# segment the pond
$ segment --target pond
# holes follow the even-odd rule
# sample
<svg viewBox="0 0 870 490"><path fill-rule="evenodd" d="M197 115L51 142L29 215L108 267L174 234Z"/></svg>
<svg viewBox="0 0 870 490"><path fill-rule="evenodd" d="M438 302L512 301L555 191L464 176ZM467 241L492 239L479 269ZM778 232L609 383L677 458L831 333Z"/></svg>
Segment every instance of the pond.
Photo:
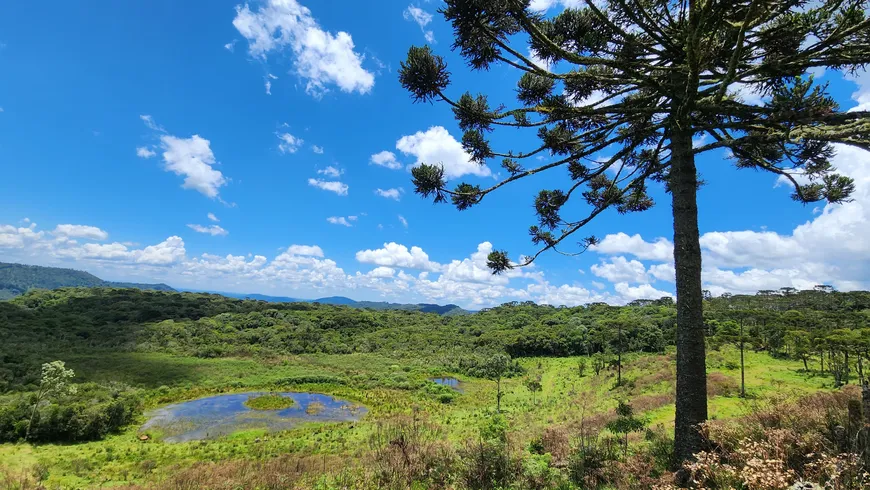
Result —
<svg viewBox="0 0 870 490"><path fill-rule="evenodd" d="M461 391L460 386L460 381L453 377L434 377L429 380L437 384L447 386L456 390L457 391Z"/></svg>
<svg viewBox="0 0 870 490"><path fill-rule="evenodd" d="M268 431L277 431L290 429L306 422L344 422L357 420L367 412L365 408L348 401L323 394L298 392L283 392L277 394L294 399L295 404L291 407L277 410L253 410L244 405L249 398L268 394L260 392L244 393L220 395L169 405L153 411L147 414L150 418L140 430L144 432L151 430L160 431L165 442L183 442L197 440L218 438L241 430L264 429Z"/></svg>

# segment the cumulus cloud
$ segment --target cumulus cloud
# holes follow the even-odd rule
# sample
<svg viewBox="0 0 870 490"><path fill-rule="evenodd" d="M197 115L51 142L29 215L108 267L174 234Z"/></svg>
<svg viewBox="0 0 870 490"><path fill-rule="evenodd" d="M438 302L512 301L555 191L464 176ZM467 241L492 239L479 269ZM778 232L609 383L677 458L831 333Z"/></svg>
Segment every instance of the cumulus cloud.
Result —
<svg viewBox="0 0 870 490"><path fill-rule="evenodd" d="M394 153L387 151L383 151L378 153L371 156L370 163L388 168L393 170L397 170L403 168L402 164L396 160L396 156Z"/></svg>
<svg viewBox="0 0 870 490"><path fill-rule="evenodd" d="M619 296L624 300L631 301L641 299L658 299L664 297L674 297L671 293L659 290L648 284L644 284L636 286L631 286L625 282L614 284L614 289Z"/></svg>
<svg viewBox="0 0 870 490"><path fill-rule="evenodd" d="M197 135L186 138L181 138L167 134L162 134L159 138L163 161L165 170L184 177L183 188L195 190L211 198L218 198L220 187L227 185L227 180L220 171L212 167L217 163L210 146L210 141ZM141 114L140 118L149 129L162 133L166 133L165 129L154 121L153 116ZM149 158L157 153L147 148L141 147L137 149L137 155L143 158Z"/></svg>
<svg viewBox="0 0 870 490"><path fill-rule="evenodd" d="M219 222L220 220L212 213L208 213L207 216L210 221L215 222Z"/></svg>
<svg viewBox="0 0 870 490"><path fill-rule="evenodd" d="M213 236L224 236L228 235L228 231L221 227L217 225L213 225L205 226L197 224L188 224L187 226L198 233L209 234Z"/></svg>
<svg viewBox="0 0 870 490"><path fill-rule="evenodd" d="M100 241L106 240L109 236L108 233L97 227L84 225L62 224L58 224L52 233L56 236L71 238L77 238Z"/></svg>
<svg viewBox="0 0 870 490"><path fill-rule="evenodd" d="M367 273L368 276L376 278L392 278L396 273L395 269L388 267L380 266Z"/></svg>
<svg viewBox="0 0 870 490"><path fill-rule="evenodd" d="M634 260L628 260L624 257L619 256L610 258L610 261L597 264L591 266L591 270L594 275L605 279L610 282L615 283L625 282L630 283L642 283L648 280L646 268L640 261Z"/></svg>
<svg viewBox="0 0 870 490"><path fill-rule="evenodd" d="M418 7L411 5L409 5L403 13L403 17L407 20L417 23L424 35L425 40L429 43L435 43L434 32L431 30L427 30L426 27L433 19L433 15Z"/></svg>
<svg viewBox="0 0 870 490"><path fill-rule="evenodd" d="M404 154L416 156L416 162L411 166L418 166L424 163L431 164L443 165L445 178L450 179L469 174L481 177L488 177L492 175L490 169L485 165L480 165L472 161L470 156L463 148L461 144L442 126L433 126L425 132L421 131L411 135L404 136L397 141L396 148Z"/></svg>
<svg viewBox="0 0 870 490"><path fill-rule="evenodd" d="M310 10L295 0L268 0L253 10L247 4L237 7L233 25L249 43L249 53L255 58L266 59L269 54L283 52L285 48L290 48L295 73L306 82L306 92L318 98L328 91L330 86L334 85L344 92L369 93L374 85L374 75L362 67L364 56L356 52L353 40L349 33L341 31L336 34L323 30L313 16Z"/></svg>
<svg viewBox="0 0 870 490"><path fill-rule="evenodd" d="M333 192L339 195L344 196L348 194L349 186L339 181L326 181L319 179L309 178L307 183L311 186L316 187L328 191Z"/></svg>
<svg viewBox="0 0 870 490"><path fill-rule="evenodd" d="M401 195L405 192L401 187L399 188L392 188L384 190L379 188L375 190L375 194L385 198L392 199L398 201L401 199Z"/></svg>
<svg viewBox="0 0 870 490"><path fill-rule="evenodd" d="M195 190L211 198L218 197L220 188L228 182L221 172L211 167L217 163L210 147L210 141L195 135L189 138L180 138L169 135L165 135L160 138L163 150L163 159L166 170L184 177L183 188Z"/></svg>
<svg viewBox="0 0 870 490"><path fill-rule="evenodd" d="M317 145L312 145L312 151L316 154L323 154L324 152L324 148Z"/></svg>
<svg viewBox="0 0 870 490"><path fill-rule="evenodd" d="M438 271L442 267L437 263L430 260L428 255L419 247L413 245L410 249L404 245L393 242L389 243L385 243L381 249L369 250L360 251L356 253L356 260L362 263L391 267L407 268L419 270L432 271Z"/></svg>
<svg viewBox="0 0 870 490"><path fill-rule="evenodd" d="M279 151L284 154L289 153L296 153L301 146L304 142L302 139L298 138L287 132L282 133L277 133L277 136L280 141L278 147Z"/></svg>
<svg viewBox="0 0 870 490"><path fill-rule="evenodd" d="M609 234L595 246L590 247L590 250L603 254L612 255L630 254L640 259L645 260L665 261L673 259L673 244L665 238L659 238L654 242L650 243L645 241L640 234L630 236L622 232L614 234Z"/></svg>

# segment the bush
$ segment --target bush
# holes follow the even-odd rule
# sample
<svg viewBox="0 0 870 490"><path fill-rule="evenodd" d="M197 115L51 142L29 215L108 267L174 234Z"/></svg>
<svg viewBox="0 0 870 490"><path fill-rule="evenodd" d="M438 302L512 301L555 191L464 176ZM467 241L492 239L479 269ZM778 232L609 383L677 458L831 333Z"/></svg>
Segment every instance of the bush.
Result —
<svg viewBox="0 0 870 490"><path fill-rule="evenodd" d="M102 386L94 383L78 384L77 392L40 405L34 416L29 439L34 442L71 442L93 440L99 440L131 423L140 409L140 393L125 386ZM34 396L30 394L23 394L11 398L0 406L0 442L14 442L24 439L31 413Z"/></svg>

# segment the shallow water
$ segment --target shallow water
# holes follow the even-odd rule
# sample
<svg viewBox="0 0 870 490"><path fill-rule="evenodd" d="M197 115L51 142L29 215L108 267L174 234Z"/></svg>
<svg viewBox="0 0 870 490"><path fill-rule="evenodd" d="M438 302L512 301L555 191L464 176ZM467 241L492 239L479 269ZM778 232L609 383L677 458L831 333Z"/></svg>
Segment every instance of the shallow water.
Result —
<svg viewBox="0 0 870 490"><path fill-rule="evenodd" d="M213 439L243 430L260 429L275 431L290 429L304 422L334 422L355 421L367 412L365 408L347 401L327 395L315 393L283 392L278 394L292 398L295 402L294 407L278 410L252 410L243 404L249 397L267 394L263 392L244 393L220 395L166 406L148 413L149 419L141 430L158 430L164 434L163 440L167 442L181 442L205 439Z"/></svg>
<svg viewBox="0 0 870 490"><path fill-rule="evenodd" d="M447 386L452 388L460 392L460 382L458 379L451 377L435 377L429 379L437 384Z"/></svg>

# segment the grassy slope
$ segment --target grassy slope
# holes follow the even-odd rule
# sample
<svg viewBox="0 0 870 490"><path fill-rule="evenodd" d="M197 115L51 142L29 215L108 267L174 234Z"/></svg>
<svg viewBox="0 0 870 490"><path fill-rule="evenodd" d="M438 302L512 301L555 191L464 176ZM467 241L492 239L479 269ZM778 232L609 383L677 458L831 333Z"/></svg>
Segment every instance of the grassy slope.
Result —
<svg viewBox="0 0 870 490"><path fill-rule="evenodd" d="M136 426L103 441L71 445L0 445L0 470L13 476L20 471L31 471L38 464L48 472L48 486L82 487L156 478L195 462L276 456L280 454L341 454L350 462L369 450L368 440L380 422L395 414L407 414L414 405L442 430L445 437L458 441L471 436L495 400L495 383L486 380L462 379L463 394L451 405L441 405L420 390L379 388L407 380L418 384L428 376L445 373L432 372L422 360L415 364L404 364L382 356L361 354L295 356L266 363L251 359L196 359L157 354L113 353L69 358L68 363L83 380L128 382L149 390L146 407L222 392L282 388L277 382L291 376L322 374L353 378L357 387L367 382L376 387L368 389L334 385L314 385L282 387L289 390L326 392L361 403L370 408L370 414L358 423L301 427L284 433L265 435L258 431L246 431L222 440L174 444L138 440ZM655 423L667 425L673 416L672 389L673 360L668 356L630 356L623 375L627 385L614 389L615 373L607 370L595 377L590 365L581 379L577 371L577 358L532 358L521 361L530 372L542 374L543 391L536 395L536 404L520 378L505 380L503 406L509 417L514 440L521 445L548 427L577 423L582 416L605 413L615 407L617 399L629 399ZM717 396L710 399L711 418L738 416L756 402L774 394L797 394L823 389L830 379L805 375L799 362L774 359L765 354L747 353L747 387L752 399L745 401L734 396ZM729 369L737 359L736 352L711 353L708 371L717 374L716 388L733 392L739 381L739 369Z"/></svg>

